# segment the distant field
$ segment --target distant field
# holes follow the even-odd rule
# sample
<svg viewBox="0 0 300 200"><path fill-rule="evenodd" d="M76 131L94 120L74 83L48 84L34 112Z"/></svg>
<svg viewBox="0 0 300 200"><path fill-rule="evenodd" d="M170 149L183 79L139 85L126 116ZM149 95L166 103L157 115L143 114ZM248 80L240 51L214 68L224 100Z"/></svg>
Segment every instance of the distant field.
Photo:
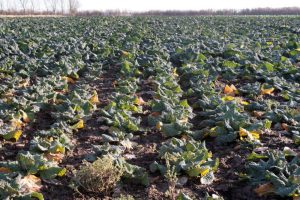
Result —
<svg viewBox="0 0 300 200"><path fill-rule="evenodd" d="M115 17L22 19L9 17L1 20L0 32L0 199L174 199L178 200L199 199L299 199L300 191L300 26L300 17Z"/></svg>

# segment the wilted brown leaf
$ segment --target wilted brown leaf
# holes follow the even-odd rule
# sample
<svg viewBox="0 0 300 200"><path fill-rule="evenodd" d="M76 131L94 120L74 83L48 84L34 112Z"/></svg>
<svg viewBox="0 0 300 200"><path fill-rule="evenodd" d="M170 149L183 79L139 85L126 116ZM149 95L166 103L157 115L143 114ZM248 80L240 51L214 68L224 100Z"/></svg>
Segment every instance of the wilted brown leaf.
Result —
<svg viewBox="0 0 300 200"><path fill-rule="evenodd" d="M270 183L265 183L267 184L263 184L254 189L254 190L259 197L260 195L260 197L267 194L274 192L274 188L272 184Z"/></svg>

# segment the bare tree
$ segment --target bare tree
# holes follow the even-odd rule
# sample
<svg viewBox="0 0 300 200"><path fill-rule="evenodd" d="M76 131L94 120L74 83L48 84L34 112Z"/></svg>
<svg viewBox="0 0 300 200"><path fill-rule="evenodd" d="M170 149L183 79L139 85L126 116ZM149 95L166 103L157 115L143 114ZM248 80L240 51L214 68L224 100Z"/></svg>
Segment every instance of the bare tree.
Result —
<svg viewBox="0 0 300 200"><path fill-rule="evenodd" d="M65 10L65 0L60 0L60 10L61 14L64 14Z"/></svg>
<svg viewBox="0 0 300 200"><path fill-rule="evenodd" d="M72 15L76 14L78 10L80 5L78 0L70 0L68 1L69 5L68 4L69 8L69 13Z"/></svg>
<svg viewBox="0 0 300 200"><path fill-rule="evenodd" d="M26 12L27 4L28 4L28 0L19 0L20 3L24 13Z"/></svg>
<svg viewBox="0 0 300 200"><path fill-rule="evenodd" d="M49 10L49 0L44 0L44 10L45 8L46 12L49 12L50 8Z"/></svg>
<svg viewBox="0 0 300 200"><path fill-rule="evenodd" d="M54 15L56 13L58 5L58 0L49 0L49 2L51 10L53 13Z"/></svg>
<svg viewBox="0 0 300 200"><path fill-rule="evenodd" d="M4 9L4 4L3 0L0 0L0 11L3 11Z"/></svg>
<svg viewBox="0 0 300 200"><path fill-rule="evenodd" d="M35 0L30 0L30 2L31 12L34 13L35 11L35 7L36 3L35 5Z"/></svg>
<svg viewBox="0 0 300 200"><path fill-rule="evenodd" d="M12 10L12 2L8 1L6 1L6 10L8 11ZM13 2L15 2L14 0Z"/></svg>

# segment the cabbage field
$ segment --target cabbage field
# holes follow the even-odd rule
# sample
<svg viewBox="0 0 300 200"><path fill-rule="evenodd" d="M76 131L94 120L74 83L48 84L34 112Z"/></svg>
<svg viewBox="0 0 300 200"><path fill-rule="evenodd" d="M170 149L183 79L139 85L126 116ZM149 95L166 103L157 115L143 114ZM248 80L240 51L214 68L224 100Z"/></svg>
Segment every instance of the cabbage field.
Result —
<svg viewBox="0 0 300 200"><path fill-rule="evenodd" d="M98 17L26 18L0 19L0 199L112 199L116 200L149 199L193 200L200 199L211 200L234 199L300 199L300 18L296 16L215 17Z"/></svg>

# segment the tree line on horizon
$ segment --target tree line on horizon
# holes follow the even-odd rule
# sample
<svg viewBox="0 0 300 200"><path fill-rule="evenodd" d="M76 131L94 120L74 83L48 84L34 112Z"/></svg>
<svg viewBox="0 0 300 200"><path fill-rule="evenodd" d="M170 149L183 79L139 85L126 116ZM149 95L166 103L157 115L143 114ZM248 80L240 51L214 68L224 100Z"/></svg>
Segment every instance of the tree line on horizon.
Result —
<svg viewBox="0 0 300 200"><path fill-rule="evenodd" d="M300 7L271 8L263 8L245 9L239 10L231 9L215 10L211 9L194 11L190 10L183 11L175 10L159 11L161 10L153 10L142 12L137 12L116 10L96 11L79 11L80 5L79 0L0 0L0 15L66 15L89 16L196 16L203 15L207 16L212 15L300 15Z"/></svg>
<svg viewBox="0 0 300 200"><path fill-rule="evenodd" d="M188 11L171 11L173 10L167 11L150 11L141 13L137 13L137 15L145 15L170 16L197 16L202 15L206 16L213 15L300 15L300 7L287 7L283 8L261 8L245 9L239 10L231 9L215 10L209 9L211 10Z"/></svg>
<svg viewBox="0 0 300 200"><path fill-rule="evenodd" d="M168 10L166 11L154 10L143 12L135 12L115 10L99 11L82 11L77 13L78 16L200 16L221 15L225 15L223 16L230 15L300 15L300 7L287 7L283 8L263 8L245 9L239 10L231 9L215 10L211 9L205 10L197 10L199 11L189 10L184 11L176 10Z"/></svg>
<svg viewBox="0 0 300 200"><path fill-rule="evenodd" d="M79 7L80 5L79 0L0 0L0 14L5 15L42 15L46 14L55 15L62 15L71 14L73 15L78 12Z"/></svg>

